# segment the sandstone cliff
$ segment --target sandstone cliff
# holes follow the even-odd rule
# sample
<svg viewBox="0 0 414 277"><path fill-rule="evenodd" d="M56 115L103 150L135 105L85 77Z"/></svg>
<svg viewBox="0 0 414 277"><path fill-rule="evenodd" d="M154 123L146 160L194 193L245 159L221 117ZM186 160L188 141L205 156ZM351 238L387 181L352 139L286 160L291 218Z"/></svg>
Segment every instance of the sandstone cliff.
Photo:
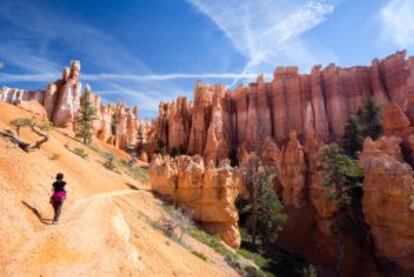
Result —
<svg viewBox="0 0 414 277"><path fill-rule="evenodd" d="M365 172L363 206L366 220L370 227L377 250L377 255L392 264L403 274L408 276L414 272L414 185L414 173L412 167L404 161L400 145L401 139L396 137L384 137L377 141L366 139L360 159Z"/></svg>
<svg viewBox="0 0 414 277"><path fill-rule="evenodd" d="M296 132L300 141L304 143L308 136L315 134L325 143L341 140L346 122L351 115L355 114L366 96L371 95L381 105L392 103L400 108L410 122L414 122L414 57L406 58L406 51L401 51L382 60L374 59L371 66L360 66L344 68L332 64L324 68L315 65L310 74L299 74L297 67L280 67L275 70L273 78L269 83L265 82L263 76L259 76L257 81L246 86L240 86L232 91L218 85L208 85L198 82L195 87L193 103L185 105L185 112L175 113L165 112L166 107L176 107L177 103L164 103L157 120L158 124L157 133L153 139L163 141L169 151L180 145L187 154L199 154L219 162L220 158L227 158L229 153L244 145L249 151L257 150L259 144L267 137L273 138L280 146L287 142L292 131ZM177 134L177 130L184 131ZM220 138L216 137L220 132Z"/></svg>
<svg viewBox="0 0 414 277"><path fill-rule="evenodd" d="M55 127L73 127L75 120L78 115L82 90L82 85L80 81L80 73L81 67L80 62L75 60L71 63L70 67L64 69L61 78L53 83L50 83L45 90L30 91L5 87L0 90L0 101L6 102L18 105L37 113L46 114ZM101 140L125 150L131 145L135 145L138 139L138 135L139 124L137 107L130 108L121 102L115 105L102 103L100 98L96 93L92 93L91 100L97 112L97 118L93 123L94 134ZM36 101L44 108L44 111L36 105L31 102ZM87 85L86 89L91 89ZM116 123L114 122L116 115Z"/></svg>
<svg viewBox="0 0 414 277"><path fill-rule="evenodd" d="M205 165L203 159L199 156L179 156L175 158L164 157L157 155L153 160L150 166L149 171L150 180L153 191L157 192L177 204L187 209L194 220L200 223L209 231L215 233L219 233L224 242L230 246L236 248L240 247L240 236L238 228L238 213L234 203L239 193L239 175L224 161L216 168L212 162Z"/></svg>

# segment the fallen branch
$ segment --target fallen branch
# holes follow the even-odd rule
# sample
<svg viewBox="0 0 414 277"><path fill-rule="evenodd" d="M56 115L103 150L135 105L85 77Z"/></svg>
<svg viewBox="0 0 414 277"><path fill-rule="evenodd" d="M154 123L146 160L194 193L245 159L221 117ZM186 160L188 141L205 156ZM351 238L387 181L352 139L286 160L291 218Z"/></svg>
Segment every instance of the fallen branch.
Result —
<svg viewBox="0 0 414 277"><path fill-rule="evenodd" d="M39 129L38 128L35 124L33 124L30 126L32 131L38 135L42 137L42 139L38 141L32 146L31 145L31 149L40 149L40 146L45 143L49 140L49 136L45 133L44 133Z"/></svg>
<svg viewBox="0 0 414 277"><path fill-rule="evenodd" d="M20 126L16 128L17 130L16 129L17 134L14 134L11 130L5 129L1 129L0 127L0 136L2 136L8 139L13 143L17 145L20 148L27 153L32 149L40 149L41 145L45 143L49 140L49 136L45 133L40 130L37 125L33 123L28 126L29 127L30 127L33 132L39 136L43 138L36 142L32 145L19 137L19 133Z"/></svg>
<svg viewBox="0 0 414 277"><path fill-rule="evenodd" d="M17 136L10 130L0 129L0 135L7 138L13 143L15 144L24 151L28 153L29 151L30 145L31 144L24 141Z"/></svg>

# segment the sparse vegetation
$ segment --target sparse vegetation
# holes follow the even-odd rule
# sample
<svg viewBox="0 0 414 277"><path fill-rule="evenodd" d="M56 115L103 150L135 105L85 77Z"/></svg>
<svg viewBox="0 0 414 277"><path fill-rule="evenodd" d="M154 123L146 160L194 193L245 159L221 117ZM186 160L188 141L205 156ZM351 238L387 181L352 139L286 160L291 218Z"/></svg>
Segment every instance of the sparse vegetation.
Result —
<svg viewBox="0 0 414 277"><path fill-rule="evenodd" d="M237 250L237 253L244 257L245 258L251 260L260 268L262 268L268 265L268 259L264 258L264 257L257 253L255 253L243 248L241 248Z"/></svg>
<svg viewBox="0 0 414 277"><path fill-rule="evenodd" d="M269 273L266 273L260 269L258 264L265 264L264 259L258 255L250 253L246 250L241 250L241 253L235 252L224 245L218 236L209 234L195 226L189 218L189 215L179 208L178 209L171 205L163 205L164 210L173 218L171 223L167 224L168 230L168 234L172 235L172 238L177 238L171 230L175 230L179 229L198 241L210 247L222 256L223 256L227 264L243 274L243 276L274 276ZM257 263L258 268L247 264L243 261L242 256ZM255 271L250 268L250 273L244 269L249 270L249 266L255 268ZM253 272L260 275L247 275L252 273ZM170 226L176 227L172 229ZM164 233L166 232L162 229Z"/></svg>
<svg viewBox="0 0 414 277"><path fill-rule="evenodd" d="M195 250L191 250L191 254L192 253L196 256L203 260L203 261L207 261L208 259L204 254L199 252Z"/></svg>
<svg viewBox="0 0 414 277"><path fill-rule="evenodd" d="M112 116L111 129L111 133L114 137L117 133L119 122L119 111L115 111L113 115Z"/></svg>
<svg viewBox="0 0 414 277"><path fill-rule="evenodd" d="M114 163L114 159L115 159L113 155L112 154L108 154L107 156L106 154L106 160L104 164L105 168L110 169L108 170L115 171L116 169L116 167Z"/></svg>
<svg viewBox="0 0 414 277"><path fill-rule="evenodd" d="M59 160L60 156L61 155L54 153L56 154L53 154L50 158L50 160L57 161L55 160Z"/></svg>
<svg viewBox="0 0 414 277"><path fill-rule="evenodd" d="M167 154L165 143L161 140L159 140L161 139L157 140L157 144L155 152L163 156Z"/></svg>
<svg viewBox="0 0 414 277"><path fill-rule="evenodd" d="M15 128L16 134L15 134L10 130L5 130L0 127L0 135L8 139L15 144L25 152L29 152L30 150L39 149L45 143L50 139L47 133L51 128L51 124L47 121L38 121L34 118L17 118L8 123ZM41 139L37 141L32 145L29 143L24 141L20 136L20 129L26 127L31 129L35 134L41 137Z"/></svg>
<svg viewBox="0 0 414 277"><path fill-rule="evenodd" d="M114 156L114 155L95 144L91 143L88 147L95 152L105 159L106 162L104 164L105 167L110 170L114 170L115 172L120 173L118 169L123 169L124 172L132 177L132 178L137 179L144 183L148 182L148 175L145 169L138 167L134 164L129 163L125 161Z"/></svg>
<svg viewBox="0 0 414 277"><path fill-rule="evenodd" d="M274 276L274 275L270 273L266 273L255 267L250 265L243 267L243 270L245 274L244 276L249 277L269 277Z"/></svg>
<svg viewBox="0 0 414 277"><path fill-rule="evenodd" d="M381 135L382 131L382 118L381 111L380 107L376 104L372 97L365 98L365 100L362 107L358 111L355 117L351 117L348 121L345 127L345 131L344 135L342 139L342 146L344 153L354 159L358 159L358 153L362 150L363 142L364 138L369 137L373 139L377 139Z"/></svg>
<svg viewBox="0 0 414 277"><path fill-rule="evenodd" d="M85 150L86 149L82 148L77 147L72 150L71 151L81 157L85 159L89 156L88 155Z"/></svg>
<svg viewBox="0 0 414 277"><path fill-rule="evenodd" d="M90 144L92 139L93 134L92 129L92 121L96 119L96 111L92 104L91 99L91 93L89 88L87 87L84 92L85 93L81 96L80 103L79 117L77 118L75 131L77 137L81 138L84 144Z"/></svg>

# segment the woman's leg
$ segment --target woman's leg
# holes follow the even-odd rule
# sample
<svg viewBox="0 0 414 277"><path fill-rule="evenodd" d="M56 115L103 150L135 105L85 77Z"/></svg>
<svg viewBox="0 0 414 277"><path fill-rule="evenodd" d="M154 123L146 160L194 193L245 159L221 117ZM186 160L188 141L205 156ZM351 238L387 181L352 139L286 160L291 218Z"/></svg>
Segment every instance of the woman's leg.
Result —
<svg viewBox="0 0 414 277"><path fill-rule="evenodd" d="M58 222L60 217L62 206L63 203L61 202L54 202L53 206L54 210L54 217L53 222Z"/></svg>

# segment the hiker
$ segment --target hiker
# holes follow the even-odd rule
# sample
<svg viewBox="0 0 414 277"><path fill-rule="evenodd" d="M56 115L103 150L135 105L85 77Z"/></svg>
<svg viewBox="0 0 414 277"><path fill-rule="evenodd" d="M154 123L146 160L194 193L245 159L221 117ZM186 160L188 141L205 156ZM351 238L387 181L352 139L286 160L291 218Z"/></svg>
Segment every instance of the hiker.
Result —
<svg viewBox="0 0 414 277"><path fill-rule="evenodd" d="M61 211L63 203L66 198L66 191L64 187L65 187L66 183L67 182L63 181L64 176L61 172L56 175L56 180L53 184L53 193L50 199L50 203L52 204L54 211L53 225L54 224L58 224Z"/></svg>

